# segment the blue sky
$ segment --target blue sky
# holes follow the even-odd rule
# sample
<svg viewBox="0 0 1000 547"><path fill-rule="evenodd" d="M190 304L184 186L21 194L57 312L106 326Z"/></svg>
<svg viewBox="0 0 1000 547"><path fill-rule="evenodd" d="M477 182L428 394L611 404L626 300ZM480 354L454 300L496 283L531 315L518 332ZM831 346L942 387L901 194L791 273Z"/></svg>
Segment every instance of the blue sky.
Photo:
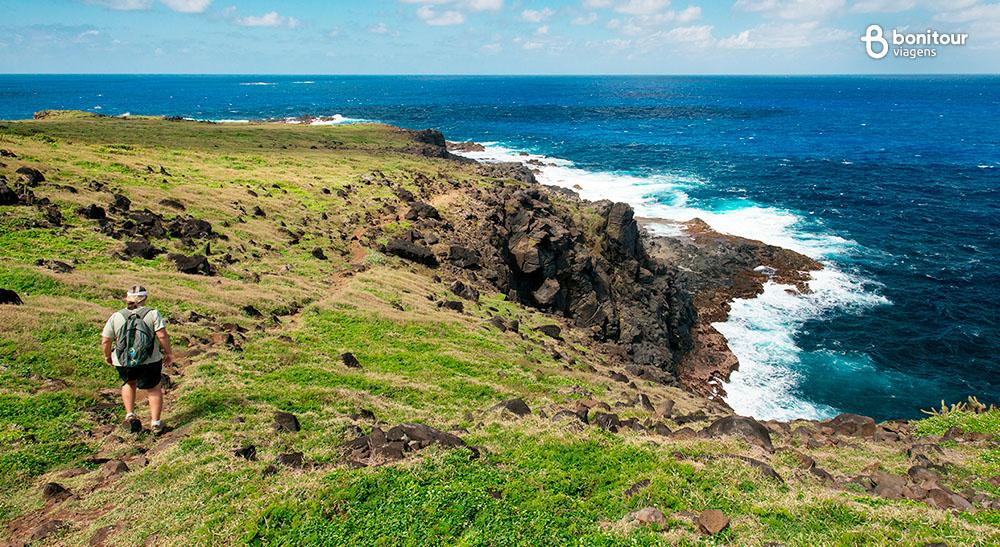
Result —
<svg viewBox="0 0 1000 547"><path fill-rule="evenodd" d="M0 0L0 73L140 73L479 74L730 73L734 74L1000 72L1000 2L965 0L396 0ZM867 58L860 37L869 23L911 31L968 32L966 46L940 48L934 59Z"/></svg>

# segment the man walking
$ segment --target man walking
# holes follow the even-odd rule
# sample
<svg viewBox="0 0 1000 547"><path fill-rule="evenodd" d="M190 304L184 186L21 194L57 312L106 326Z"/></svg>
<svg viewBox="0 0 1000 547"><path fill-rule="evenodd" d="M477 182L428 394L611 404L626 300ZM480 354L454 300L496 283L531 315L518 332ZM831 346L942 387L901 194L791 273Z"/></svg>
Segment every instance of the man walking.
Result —
<svg viewBox="0 0 1000 547"><path fill-rule="evenodd" d="M125 300L126 308L115 313L109 318L102 332L102 347L105 359L108 364L115 366L122 382L121 394L126 413L125 426L133 433L140 433L143 425L134 412L136 389L146 390L150 405L151 421L150 429L155 436L165 431L161 421L162 403L162 391L161 382L162 366L172 364L172 354L165 321L158 310L144 307L148 294L144 287L137 285L128 289Z"/></svg>

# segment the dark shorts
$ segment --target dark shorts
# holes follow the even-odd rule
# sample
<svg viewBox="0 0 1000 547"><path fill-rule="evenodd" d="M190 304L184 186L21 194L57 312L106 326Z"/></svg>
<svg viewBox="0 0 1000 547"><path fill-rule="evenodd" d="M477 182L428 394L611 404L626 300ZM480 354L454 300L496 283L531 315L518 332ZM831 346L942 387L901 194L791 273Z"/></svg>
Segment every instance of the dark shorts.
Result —
<svg viewBox="0 0 1000 547"><path fill-rule="evenodd" d="M115 367L123 384L136 380L136 386L141 389L151 389L156 387L161 382L162 368L162 361L155 362L133 367Z"/></svg>

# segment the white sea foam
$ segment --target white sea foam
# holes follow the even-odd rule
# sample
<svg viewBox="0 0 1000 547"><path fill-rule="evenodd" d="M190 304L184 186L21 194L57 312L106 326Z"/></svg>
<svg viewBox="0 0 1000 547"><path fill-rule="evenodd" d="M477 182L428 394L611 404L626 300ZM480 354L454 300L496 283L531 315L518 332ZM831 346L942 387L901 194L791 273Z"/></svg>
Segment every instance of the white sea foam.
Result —
<svg viewBox="0 0 1000 547"><path fill-rule="evenodd" d="M273 86L278 84L275 82L267 82L260 81L256 82L242 82L238 85L245 86Z"/></svg>
<svg viewBox="0 0 1000 547"><path fill-rule="evenodd" d="M796 397L800 380L797 368L802 351L795 343L795 336L806 322L835 310L856 310L890 303L886 299L870 290L870 283L837 268L831 259L858 250L857 243L833 234L812 232L803 227L803 219L792 211L758 205L748 200L735 200L703 209L692 203L686 191L705 182L697 177L682 172L640 176L623 173L590 171L578 168L571 161L521 152L492 143L485 143L486 151L459 153L481 161L516 161L528 163L535 171L540 183L571 188L588 200L608 199L630 203L640 217L665 219L672 222L647 225L647 229L659 235L676 235L680 233L678 223L698 217L720 232L751 238L793 250L822 261L826 269L813 273L809 295L792 294L791 287L768 282L759 298L734 301L728 321L714 325L726 338L741 365L726 386L727 401L738 413L763 419L818 418L834 415L837 409Z"/></svg>
<svg viewBox="0 0 1000 547"><path fill-rule="evenodd" d="M320 117L312 119L309 123L311 125L335 125L357 123L361 123L367 121L362 119L345 117L340 114L336 114L329 117Z"/></svg>
<svg viewBox="0 0 1000 547"><path fill-rule="evenodd" d="M292 83L294 84L307 85L315 84L315 81L293 81Z"/></svg>

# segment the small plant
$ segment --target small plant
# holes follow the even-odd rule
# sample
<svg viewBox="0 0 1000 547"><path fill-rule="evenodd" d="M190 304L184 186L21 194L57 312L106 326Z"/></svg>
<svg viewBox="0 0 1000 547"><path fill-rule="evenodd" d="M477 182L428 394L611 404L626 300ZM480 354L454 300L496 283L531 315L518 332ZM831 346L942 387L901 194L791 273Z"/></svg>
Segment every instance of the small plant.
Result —
<svg viewBox="0 0 1000 547"><path fill-rule="evenodd" d="M935 408L927 409L921 409L922 413L932 416L944 416L958 412L966 412L976 414L982 414L997 409L996 404L990 404L988 407L982 403L974 396L969 396L966 401L954 403L949 406L942 400L940 409Z"/></svg>

